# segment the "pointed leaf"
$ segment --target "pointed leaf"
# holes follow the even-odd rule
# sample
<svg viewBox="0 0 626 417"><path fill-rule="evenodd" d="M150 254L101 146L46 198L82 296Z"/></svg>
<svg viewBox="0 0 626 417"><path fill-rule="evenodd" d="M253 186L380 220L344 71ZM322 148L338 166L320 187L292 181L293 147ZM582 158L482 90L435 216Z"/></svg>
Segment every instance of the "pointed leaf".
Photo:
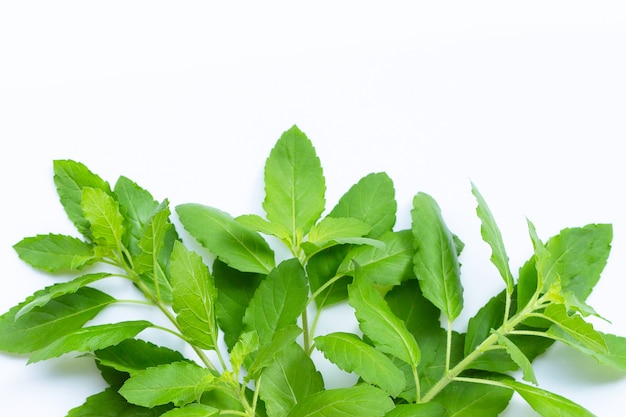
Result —
<svg viewBox="0 0 626 417"><path fill-rule="evenodd" d="M89 222L92 235L97 244L110 248L117 249L121 244L124 234L124 220L119 210L119 205L110 194L100 189L88 187L84 187L82 196L81 207L83 211L85 219Z"/></svg>
<svg viewBox="0 0 626 417"><path fill-rule="evenodd" d="M80 329L65 335L46 346L32 353L29 359L29 363L32 363L60 356L73 351L84 352L92 352L106 347L115 345L126 339L132 338L145 329L153 325L147 321L127 321L118 323L91 326Z"/></svg>
<svg viewBox="0 0 626 417"><path fill-rule="evenodd" d="M169 364L162 365L134 373L127 381L118 392L131 403L145 407L152 407L165 404L172 403L176 406L183 406L199 399L202 393L212 387L215 377L210 370L189 362L177 362Z"/></svg>
<svg viewBox="0 0 626 417"><path fill-rule="evenodd" d="M431 401L432 402L417 404L404 404L396 405L396 407L385 415L385 417L417 417L415 416L424 417L446 417L446 409L441 404Z"/></svg>
<svg viewBox="0 0 626 417"><path fill-rule="evenodd" d="M165 243L165 237L169 229L173 227L169 220L170 212L168 205L168 201L166 200L156 208L146 223L137 243L137 245L140 250L139 254L132 260L136 271L140 274L150 271L154 271L155 264L157 265L160 252Z"/></svg>
<svg viewBox="0 0 626 417"><path fill-rule="evenodd" d="M366 223L358 219L346 217L338 218L326 217L312 227L308 235L308 242L313 243L317 245L321 245L327 242L344 238L352 238L365 236L370 230L370 226Z"/></svg>
<svg viewBox="0 0 626 417"><path fill-rule="evenodd" d="M397 204L395 200L395 192L393 182L386 173L371 173L361 179L358 183L351 187L349 191L341 197L338 203L329 213L328 217L350 217L362 220L371 226L368 237L377 238L386 232L391 231L396 221L396 216Z"/></svg>
<svg viewBox="0 0 626 417"><path fill-rule="evenodd" d="M80 328L88 321L92 319L103 309L116 300L101 291L88 287L81 287L74 293L66 294L53 299L43 306L36 307L16 318L17 314L32 301L45 294L45 291L39 291L18 305L14 307L0 317L0 350L15 353L29 353L45 347L59 338Z"/></svg>
<svg viewBox="0 0 626 417"><path fill-rule="evenodd" d="M593 357L601 364L623 372L626 371L626 337L619 336L611 334L600 333L602 336L607 347L607 352L601 353L591 350L579 344L573 343L567 343L572 346L580 351Z"/></svg>
<svg viewBox="0 0 626 417"><path fill-rule="evenodd" d="M497 417L507 406L511 398L513 393L510 389L502 387L474 383L460 382L453 382L444 389L436 398L439 403L444 404L447 411L446 417Z"/></svg>
<svg viewBox="0 0 626 417"><path fill-rule="evenodd" d="M373 417L382 417L395 406L393 402L386 393L381 390L370 385L363 384L348 388L339 388L327 390L314 394L306 398L295 406L288 415L288 417L323 417L346 416Z"/></svg>
<svg viewBox="0 0 626 417"><path fill-rule="evenodd" d="M505 249L501 233L489 208L483 197L472 182L472 191L478 203L476 211L481 221L481 234L484 241L490 245L492 252L491 261L496 267L505 282L509 292L513 292L514 280L509 265L509 258Z"/></svg>
<svg viewBox="0 0 626 417"><path fill-rule="evenodd" d="M112 388L107 388L105 391L88 397L85 403L69 411L66 417L120 417L124 416L143 417L158 417L171 408L170 406L164 406L152 408L145 408L130 404Z"/></svg>
<svg viewBox="0 0 626 417"><path fill-rule="evenodd" d="M587 322L578 314L568 315L565 305L559 304L552 304L545 309L543 315L555 324L545 333L568 344L574 343L583 345L586 348L598 353L603 354L607 352L607 347L604 339L601 334L596 331L591 324ZM563 337L563 332L572 337L574 339Z"/></svg>
<svg viewBox="0 0 626 417"><path fill-rule="evenodd" d="M204 349L214 349L217 341L217 324L215 314L215 302L217 295L215 285L207 266L203 262L201 256L189 250L180 242L175 242L170 265L170 271L173 290L173 309L177 314L176 319L182 332L196 345Z"/></svg>
<svg viewBox="0 0 626 417"><path fill-rule="evenodd" d="M308 298L308 289L304 271L297 258L284 261L263 280L256 291L243 318L244 328L248 330L257 330L260 344L262 345L271 341L276 331L282 328L296 323L296 319L300 316L306 305Z"/></svg>
<svg viewBox="0 0 626 417"><path fill-rule="evenodd" d="M235 220L252 230L265 234L274 236L285 242L288 242L290 238L289 230L287 228L280 224L270 222L258 215L254 214L247 215L242 215L235 218Z"/></svg>
<svg viewBox="0 0 626 417"><path fill-rule="evenodd" d="M202 245L231 267L244 272L253 272L266 274L273 269L275 264L273 252L265 240L258 234L232 218L229 214L214 208L197 204L184 204L176 207L176 211L182 224L189 233Z"/></svg>
<svg viewBox="0 0 626 417"><path fill-rule="evenodd" d="M412 276L412 260L415 252L414 252L411 232L408 230L397 232L389 232L379 237L379 240L384 243L384 247L380 248L371 246L360 246L351 248L346 255L344 260L337 270L337 274L348 275L354 275L355 263L359 265L363 277L372 282L381 285L398 285L403 281Z"/></svg>
<svg viewBox="0 0 626 417"><path fill-rule="evenodd" d="M339 245L327 248L317 253L309 259L306 265L307 274L309 279L309 283L312 292L316 292L331 279L335 278L339 266L345 258L350 248L350 245ZM337 280L330 286L321 292L315 299L316 307L321 308L347 300L347 286L351 281L351 277L346 276Z"/></svg>
<svg viewBox="0 0 626 417"><path fill-rule="evenodd" d="M193 403L183 407L174 409L165 413L160 416L163 417L210 417L217 416L221 413L219 409L203 404Z"/></svg>
<svg viewBox="0 0 626 417"><path fill-rule="evenodd" d="M323 353L325 357L335 364L341 369L347 372L353 372L360 376L365 382L378 386L394 398L403 390L405 383L404 374L397 368L389 357L369 345L353 334L337 332L315 338L315 347Z"/></svg>
<svg viewBox="0 0 626 417"><path fill-rule="evenodd" d="M277 142L266 161L264 175L266 196L263 202L263 207L270 222L280 224L288 230L292 244L299 244L304 236L319 218L325 207L325 182L320 161L311 142L301 130L294 126L283 134Z"/></svg>
<svg viewBox="0 0 626 417"><path fill-rule="evenodd" d="M523 375L523 379L536 385L538 384L536 378L535 374L529 359L527 358L518 346L509 339L503 335L498 332L494 331L494 332L498 337L498 342L507 352L513 360L519 367L522 371Z"/></svg>
<svg viewBox="0 0 626 417"><path fill-rule="evenodd" d="M271 341L260 347L252 363L248 367L248 373L256 377L257 373L271 364L278 353L295 342L297 337L303 332L297 325L290 325L277 330Z"/></svg>
<svg viewBox="0 0 626 417"><path fill-rule="evenodd" d="M353 281L348 288L349 292L348 302L355 310L355 314L359 322L360 328L365 335L374 342L376 348L382 352L390 354L414 366L418 365L420 361L420 350L414 337L407 329L403 321L394 315L388 305L372 284L360 275L358 266Z"/></svg>
<svg viewBox="0 0 626 417"><path fill-rule="evenodd" d="M63 271L80 270L86 266L91 264L97 260L93 245L71 236L54 234L49 234L25 238L13 246L21 259L33 267L53 273Z"/></svg>
<svg viewBox="0 0 626 417"><path fill-rule="evenodd" d="M457 257L457 247L453 236L445 224L439 207L432 197L424 193L418 193L413 200L413 208L411 212L412 222L412 230L416 246L416 252L414 258L414 271L420 283L424 296L442 311L449 321L453 321L461 312L463 305L463 290L460 279L460 267Z"/></svg>
<svg viewBox="0 0 626 417"><path fill-rule="evenodd" d="M238 372L250 354L258 349L259 345L258 334L253 330L242 333L230 352L229 359L234 372Z"/></svg>
<svg viewBox="0 0 626 417"><path fill-rule="evenodd" d="M543 417L596 417L592 413L581 406L563 397L548 391L512 380L503 380L502 383L512 388L536 411Z"/></svg>
<svg viewBox="0 0 626 417"><path fill-rule="evenodd" d="M82 188L88 187L99 189L111 195L110 185L100 177L89 170L84 164L70 160L55 160L53 164L54 174L54 180L60 200L69 218L75 225L81 234L88 238L92 238L89 221L84 217L81 205L82 199Z"/></svg>
<svg viewBox="0 0 626 417"><path fill-rule="evenodd" d="M101 364L121 372L126 372L132 374L138 371L165 364L184 361L185 359L180 352L164 347L158 346L150 342L137 339L127 339L122 341L118 344L94 351L94 355L97 361Z"/></svg>

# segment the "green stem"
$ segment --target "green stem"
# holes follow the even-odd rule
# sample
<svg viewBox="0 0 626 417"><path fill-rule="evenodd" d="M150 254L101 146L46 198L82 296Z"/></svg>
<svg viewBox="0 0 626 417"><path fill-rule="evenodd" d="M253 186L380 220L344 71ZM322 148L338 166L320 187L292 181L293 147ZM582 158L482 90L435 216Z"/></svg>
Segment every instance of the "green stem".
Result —
<svg viewBox="0 0 626 417"><path fill-rule="evenodd" d="M305 352L309 352L311 348L310 333L309 335L308 317L307 306L305 306L301 316L302 317L303 339L303 347Z"/></svg>
<svg viewBox="0 0 626 417"><path fill-rule="evenodd" d="M412 370L415 383L416 387L416 402L419 403L421 402L421 386L418 371L416 366L412 366Z"/></svg>
<svg viewBox="0 0 626 417"><path fill-rule="evenodd" d="M450 368L451 355L452 335L452 329L451 322L452 321L448 320L447 325L447 333L446 350L445 371L446 375L449 372Z"/></svg>
<svg viewBox="0 0 626 417"><path fill-rule="evenodd" d="M324 291L331 286L340 279L346 275L343 274L338 274L333 277L327 281L321 286L312 294L307 302L307 305L313 302L317 296L318 296Z"/></svg>

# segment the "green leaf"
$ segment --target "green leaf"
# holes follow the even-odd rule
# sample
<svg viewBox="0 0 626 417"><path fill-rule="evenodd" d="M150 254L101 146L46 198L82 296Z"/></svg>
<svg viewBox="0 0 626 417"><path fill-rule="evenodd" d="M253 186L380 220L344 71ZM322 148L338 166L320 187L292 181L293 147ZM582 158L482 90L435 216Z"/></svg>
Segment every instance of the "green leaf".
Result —
<svg viewBox="0 0 626 417"><path fill-rule="evenodd" d="M90 352L114 345L126 339L132 338L153 324L147 321L137 320L139 321L129 321L110 324L96 325L82 328L65 335L46 346L32 353L29 359L29 363L32 363L60 356L73 351L84 352Z"/></svg>
<svg viewBox="0 0 626 417"><path fill-rule="evenodd" d="M306 265L307 274L309 279L309 283L312 292L316 292L319 288L337 275L338 268L345 258L350 248L350 245L340 245L327 248L317 253L309 259ZM347 287L353 278L346 276L340 278L322 292L315 298L315 302L318 309L347 300Z"/></svg>
<svg viewBox="0 0 626 417"><path fill-rule="evenodd" d="M270 365L274 360L277 354L295 342L296 338L303 332L298 326L294 324L282 328L277 331L271 341L260 347L252 363L248 367L248 373L256 377L258 372Z"/></svg>
<svg viewBox="0 0 626 417"><path fill-rule="evenodd" d="M158 346L150 342L137 339L126 339L115 345L94 351L94 355L97 361L101 364L121 372L126 372L130 374L152 367L175 362L181 362L185 360L182 354L178 351L165 347Z"/></svg>
<svg viewBox="0 0 626 417"><path fill-rule="evenodd" d="M530 361L525 355L520 348L507 337L496 331L494 331L498 338L498 344L503 347L513 360L519 367L522 371L523 375L523 379L536 385L538 384L535 374Z"/></svg>
<svg viewBox="0 0 626 417"><path fill-rule="evenodd" d="M137 273L142 274L149 271L153 271L158 262L159 254L165 243L165 237L169 230L174 227L169 220L170 212L167 200L156 208L146 223L137 243L140 252L134 257L133 262L134 267Z"/></svg>
<svg viewBox="0 0 626 417"><path fill-rule="evenodd" d="M232 268L218 259L214 262L212 271L217 291L216 305L215 310L220 328L224 331L224 340L229 350L234 346L243 330L243 318L250 302L255 292L265 275L254 273L245 273Z"/></svg>
<svg viewBox="0 0 626 417"><path fill-rule="evenodd" d="M444 404L447 411L446 417L497 417L508 405L513 393L510 389L501 387L476 383L458 382L454 382L449 385L435 398L440 404Z"/></svg>
<svg viewBox="0 0 626 417"><path fill-rule="evenodd" d="M405 324L407 328L415 337L419 345L422 338L427 338L433 334L437 334L441 330L441 326L439 318L440 312L434 305L424 298L418 283L417 279L410 279L391 289L385 296L386 301L394 315L401 319Z"/></svg>
<svg viewBox="0 0 626 417"><path fill-rule="evenodd" d="M549 336L568 344L580 344L586 348L598 353L603 354L607 352L607 347L604 339L601 334L596 331L591 324L587 322L578 314L568 315L565 305L559 304L552 304L545 309L543 315L555 324L546 332ZM563 337L563 332L570 336L574 339Z"/></svg>
<svg viewBox="0 0 626 417"><path fill-rule="evenodd" d="M217 416L220 414L220 410L210 406L202 404L193 403L180 408L176 408L161 415L161 417L208 417Z"/></svg>
<svg viewBox="0 0 626 417"><path fill-rule="evenodd" d="M119 203L108 193L98 188L84 187L81 204L85 219L90 223L90 230L96 243L107 248L116 249L120 246L125 232L124 225L124 220L119 210Z"/></svg>
<svg viewBox="0 0 626 417"><path fill-rule="evenodd" d="M396 407L385 415L385 417L417 417L415 416L424 417L446 417L446 409L441 404L431 401L432 402L417 404L404 404L396 405Z"/></svg>
<svg viewBox="0 0 626 417"><path fill-rule="evenodd" d="M33 267L53 273L65 271L80 270L98 260L92 245L77 238L65 235L51 234L25 238L13 246L20 258Z"/></svg>
<svg viewBox="0 0 626 417"><path fill-rule="evenodd" d="M527 221L529 232L533 246L535 266L537 273L537 285L543 293L551 286L558 277L558 274L551 274L549 261L552 254L548 251L546 246L539 237L537 233L536 228L530 220Z"/></svg>
<svg viewBox="0 0 626 417"><path fill-rule="evenodd" d="M339 388L327 390L313 394L297 404L288 415L288 417L323 417L346 416L373 417L382 417L395 406L393 402L386 393L381 390L370 385L363 384L348 388Z"/></svg>
<svg viewBox="0 0 626 417"><path fill-rule="evenodd" d="M505 249L501 233L489 208L483 197L472 182L472 191L478 203L476 211L481 221L481 235L483 239L492 248L491 262L495 265L506 284L509 293L513 291L514 281L509 265L509 258Z"/></svg>
<svg viewBox="0 0 626 417"><path fill-rule="evenodd" d="M266 161L264 173L265 189L266 196L263 202L263 207L270 222L282 225L288 230L292 245L299 245L303 238L320 217L325 208L325 181L320 161L311 142L301 130L294 126L289 131L284 132L275 145Z"/></svg>
<svg viewBox="0 0 626 417"><path fill-rule="evenodd" d="M395 200L395 192L393 182L386 173L371 173L361 179L358 183L351 187L349 191L341 197L338 203L329 213L328 217L349 217L359 219L371 226L368 237L377 238L386 232L391 231L396 221L396 216L397 204Z"/></svg>
<svg viewBox="0 0 626 417"><path fill-rule="evenodd" d="M567 343L571 346L588 355L592 356L601 364L623 372L626 371L626 339L625 337L597 332L601 334L607 347L607 351L604 354L587 348L581 344L573 343Z"/></svg>
<svg viewBox="0 0 626 417"><path fill-rule="evenodd" d="M418 193L413 200L413 207L411 211L412 223L412 230L416 246L416 252L414 258L414 272L419 280L424 296L442 311L449 321L453 321L460 313L463 307L463 289L460 279L460 267L457 257L457 247L453 236L445 224L439 207L432 197L424 193Z"/></svg>
<svg viewBox="0 0 626 417"><path fill-rule="evenodd" d="M512 380L506 380L500 381L515 390L531 407L543 417L596 417L591 412L579 405L563 397L548 391Z"/></svg>
<svg viewBox="0 0 626 417"><path fill-rule="evenodd" d="M120 206L120 210L125 220L125 228L129 235L127 238L126 244L133 255L137 254L141 252L138 246L138 242L144 234L144 228L153 215L159 204L148 191L142 188L127 177L120 176L117 181L114 188L114 193Z"/></svg>
<svg viewBox="0 0 626 417"><path fill-rule="evenodd" d="M265 274L269 273L275 266L274 253L264 239L258 234L232 218L229 214L214 208L197 204L184 204L176 207L176 211L183 226L199 243L210 251L228 265L243 272L253 272Z"/></svg>
<svg viewBox="0 0 626 417"><path fill-rule="evenodd" d="M414 336L408 331L404 322L394 315L382 296L378 293L373 284L362 277L357 266L352 284L348 287L349 295L348 302L353 307L361 329L365 336L372 340L377 348L382 352L390 354L414 366L419 365L421 353Z"/></svg>
<svg viewBox="0 0 626 417"><path fill-rule="evenodd" d="M102 392L88 397L85 403L69 411L66 417L158 417L171 408L170 406L164 406L152 408L145 408L130 404L111 387Z"/></svg>
<svg viewBox="0 0 626 417"><path fill-rule="evenodd" d="M305 273L297 259L288 259L280 264L261 282L251 301L243 319L244 329L249 330L257 330L260 344L262 345L271 341L276 331L286 326L294 324L306 306L308 298L308 290Z"/></svg>
<svg viewBox="0 0 626 417"><path fill-rule="evenodd" d="M246 215L240 215L234 219L250 229L264 234L274 236L285 242L288 242L290 238L289 231L287 228L280 224L270 222L258 215L254 214L250 214Z"/></svg>
<svg viewBox="0 0 626 417"><path fill-rule="evenodd" d="M229 359L234 372L238 372L246 359L250 354L258 349L259 345L258 334L253 330L251 331L245 332L240 335L239 339L230 352Z"/></svg>
<svg viewBox="0 0 626 417"><path fill-rule="evenodd" d="M176 362L140 371L132 375L118 392L131 403L145 407L152 407L165 404L172 403L176 406L182 406L198 400L204 391L211 389L214 384L215 377L210 370L189 362Z"/></svg>
<svg viewBox="0 0 626 417"><path fill-rule="evenodd" d="M110 185L100 177L89 170L84 164L70 160L56 160L53 162L54 180L61 203L70 219L84 236L90 239L92 238L89 221L85 219L82 208L82 191L84 187L99 189L111 195Z"/></svg>
<svg viewBox="0 0 626 417"><path fill-rule="evenodd" d="M15 314L15 320L17 320L23 315L29 312L36 307L41 307L47 304L51 300L60 296L77 292L81 288L89 284L111 276L109 273L95 273L91 274L87 274L76 278L71 281L57 284L48 287L40 291Z"/></svg>
<svg viewBox="0 0 626 417"><path fill-rule="evenodd" d="M401 282L412 276L412 259L415 253L413 247L411 232L408 230L397 232L389 232L379 237L379 240L384 243L384 247L380 248L372 246L360 246L351 248L341 265L338 267L337 274L348 275L354 275L355 263L359 265L363 277L371 282L381 285L397 285Z"/></svg>
<svg viewBox="0 0 626 417"><path fill-rule="evenodd" d="M358 219L346 217L338 218L326 217L316 224L312 226L308 234L308 242L318 245L322 245L330 241L335 241L347 238L361 237L366 235L370 230L370 226L366 223Z"/></svg>
<svg viewBox="0 0 626 417"><path fill-rule="evenodd" d="M45 347L56 340L80 328L88 321L92 319L104 308L116 300L101 291L88 287L81 287L74 293L62 295L51 300L43 306L36 307L16 318L17 314L27 305L38 298L46 294L45 290L39 291L1 316L0 317L0 350L13 353L29 353Z"/></svg>
<svg viewBox="0 0 626 417"><path fill-rule="evenodd" d="M344 371L358 374L365 382L378 386L394 397L401 393L405 385L404 374L397 368L389 357L369 345L353 334L337 332L315 338L315 347L322 352L324 356Z"/></svg>
<svg viewBox="0 0 626 417"><path fill-rule="evenodd" d="M177 314L176 319L184 335L191 340L194 345L204 349L215 349L217 341L217 324L215 314L215 302L217 294L213 279L207 267L203 262L201 256L189 250L181 242L175 242L170 265L170 271L173 290L173 309Z"/></svg>
<svg viewBox="0 0 626 417"><path fill-rule="evenodd" d="M277 354L273 363L264 369L261 376L262 380L259 395L266 405L269 417L285 417L295 405L311 395L324 389L322 376L316 369L310 358L298 344L293 343Z"/></svg>

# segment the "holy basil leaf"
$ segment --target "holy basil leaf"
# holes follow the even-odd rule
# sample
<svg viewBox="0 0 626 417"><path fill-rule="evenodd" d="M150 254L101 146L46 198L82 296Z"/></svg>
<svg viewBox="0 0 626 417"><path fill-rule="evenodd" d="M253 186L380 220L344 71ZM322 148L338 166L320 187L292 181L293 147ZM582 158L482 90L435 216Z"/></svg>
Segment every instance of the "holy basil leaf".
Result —
<svg viewBox="0 0 626 417"><path fill-rule="evenodd" d="M17 314L26 306L38 298L46 294L45 290L39 291L1 316L0 317L0 350L15 353L29 353L45 347L60 338L80 328L88 321L92 319L103 309L115 301L112 297L98 290L88 287L81 287L76 292L67 294L54 298L44 305L34 307L29 311L16 318Z"/></svg>
<svg viewBox="0 0 626 417"><path fill-rule="evenodd" d="M382 417L395 406L393 402L385 392L375 387L366 384L363 384L348 388L339 388L326 390L309 396L295 406L288 415L288 417L320 417L343 416L376 417Z"/></svg>
<svg viewBox="0 0 626 417"><path fill-rule="evenodd" d="M463 290L460 279L460 265L457 258L457 246L452 234L448 229L442 217L440 208L432 197L424 193L418 193L414 198L411 212L412 222L412 230L416 247L416 252L414 258L414 268L415 274L419 280L424 296L442 311L449 321L453 321L460 313L463 307Z"/></svg>
<svg viewBox="0 0 626 417"><path fill-rule="evenodd" d="M259 348L253 362L247 367L248 373L255 377L262 370L273 363L275 357L280 352L295 342L297 337L303 332L298 326L294 324L279 329L275 333L271 341L265 344Z"/></svg>
<svg viewBox="0 0 626 417"><path fill-rule="evenodd" d="M294 126L282 134L275 145L266 161L264 175L266 197L263 202L263 207L270 222L279 224L285 227L289 233L291 244L299 245L302 239L319 218L325 207L325 181L320 161L311 142L301 130Z"/></svg>
<svg viewBox="0 0 626 417"><path fill-rule="evenodd" d="M214 349L217 342L217 324L215 314L215 302L217 295L215 285L207 266L203 262L201 256L189 250L181 242L175 242L170 264L170 271L173 290L173 309L177 314L176 318L182 333L192 341L195 345L204 349Z"/></svg>
<svg viewBox="0 0 626 417"><path fill-rule="evenodd" d="M447 411L446 417L497 417L508 405L513 393L511 389L495 386L475 383L459 382L454 382L449 385L435 398L439 403L444 404Z"/></svg>
<svg viewBox="0 0 626 417"><path fill-rule="evenodd" d="M359 219L371 226L368 237L377 238L386 232L391 231L396 221L396 216L397 204L395 200L395 192L393 182L386 173L371 173L361 179L358 183L351 187L349 191L341 197L338 203L329 213L328 217L349 217Z"/></svg>
<svg viewBox="0 0 626 417"><path fill-rule="evenodd" d="M421 347L421 339L427 339L430 335L439 333L441 326L439 318L440 312L434 305L424 298L416 278L403 281L401 285L395 286L385 295L385 299L394 315L401 319L405 324L407 328L414 336Z"/></svg>
<svg viewBox="0 0 626 417"><path fill-rule="evenodd" d="M601 364L620 371L626 371L626 338L621 336L610 334L600 333L602 336L606 345L607 350L604 354L587 348L581 344L570 342L569 345L588 355L592 356ZM568 335L561 335L567 339Z"/></svg>
<svg viewBox="0 0 626 417"><path fill-rule="evenodd" d="M84 187L88 187L101 190L111 195L110 185L100 177L89 170L84 164L70 160L56 160L53 162L54 180L60 200L69 218L84 236L91 239L90 222L84 216L82 208L82 191Z"/></svg>
<svg viewBox="0 0 626 417"><path fill-rule="evenodd" d="M176 207L176 211L183 226L197 241L229 266L244 272L253 272L266 274L273 269L275 265L274 254L268 244L260 235L234 219L228 214L218 209L197 204L184 204Z"/></svg>
<svg viewBox="0 0 626 417"><path fill-rule="evenodd" d="M274 236L285 242L288 242L290 238L289 231L286 227L280 224L270 222L258 215L254 214L250 214L246 215L240 215L234 219L250 229L268 235Z"/></svg>
<svg viewBox="0 0 626 417"><path fill-rule="evenodd" d="M160 416L163 417L211 417L220 415L220 410L216 408L203 404L192 403L183 407L174 409L165 413Z"/></svg>
<svg viewBox="0 0 626 417"><path fill-rule="evenodd" d="M82 328L59 338L48 345L32 353L29 359L29 363L32 363L60 356L73 351L84 352L90 352L114 345L126 339L132 338L153 324L147 321L139 320L137 321L129 321L109 324L97 325Z"/></svg>
<svg viewBox="0 0 626 417"><path fill-rule="evenodd" d="M370 230L370 226L366 223L358 219L346 217L338 218L326 217L311 227L308 236L308 242L317 245L322 245L330 241L335 241L339 239L361 237L367 234Z"/></svg>
<svg viewBox="0 0 626 417"><path fill-rule="evenodd" d="M176 362L142 370L134 374L127 380L119 391L122 396L131 403L145 407L152 407L172 403L176 406L182 406L199 400L204 391L212 389L216 376L209 370L189 362Z"/></svg>
<svg viewBox="0 0 626 417"><path fill-rule="evenodd" d="M543 417L596 417L591 412L579 405L561 396L548 391L512 380L506 380L500 381L515 390L529 405Z"/></svg>
<svg viewBox="0 0 626 417"><path fill-rule="evenodd" d="M53 273L58 272L76 270L81 270L86 266L91 264L97 260L93 245L71 236L55 234L48 234L25 238L13 246L20 258L33 267Z"/></svg>
<svg viewBox="0 0 626 417"><path fill-rule="evenodd" d="M107 248L116 249L120 247L125 232L124 225L124 220L119 210L119 203L109 194L101 189L89 187L83 187L81 206L85 219L89 222L92 235L94 240L97 244Z"/></svg>
<svg viewBox="0 0 626 417"><path fill-rule="evenodd" d="M130 374L152 367L165 364L184 361L185 359L181 353L166 347L158 346L150 342L137 339L126 339L115 345L94 351L94 356L99 363L121 372L126 372Z"/></svg>
<svg viewBox="0 0 626 417"><path fill-rule="evenodd" d="M555 324L546 332L550 336L569 344L573 343L577 344L581 344L592 351L602 354L607 353L607 347L604 339L601 334L596 331L591 324L587 322L578 314L569 315L564 305L558 304L552 304L545 309L543 315ZM573 339L562 337L563 332L572 337Z"/></svg>
<svg viewBox="0 0 626 417"><path fill-rule="evenodd" d="M66 417L92 417L96 416L101 417L157 417L162 415L172 407L170 406L163 406L151 408L140 407L129 403L111 387L102 392L88 397L85 403L69 411Z"/></svg>
<svg viewBox="0 0 626 417"><path fill-rule="evenodd" d="M431 401L432 402L417 404L404 404L396 405L394 409L387 413L384 417L417 417L415 416L424 417L446 417L446 409L441 404Z"/></svg>
<svg viewBox="0 0 626 417"><path fill-rule="evenodd" d="M353 372L360 376L367 383L378 386L392 396L398 396L405 386L404 374L396 367L390 358L370 345L364 342L354 334L337 332L315 338L315 347L323 352L324 356L343 370L347 372Z"/></svg>
<svg viewBox="0 0 626 417"><path fill-rule="evenodd" d="M260 397L265 403L269 415L273 417L286 417L295 405L311 395L324 389L322 376L316 369L314 364L310 358L298 344L293 343L276 355L274 362L262 371L262 382L259 393Z"/></svg>
<svg viewBox="0 0 626 417"><path fill-rule="evenodd" d="M353 307L361 329L365 336L372 340L377 348L382 352L390 354L414 366L418 365L420 361L420 349L413 335L408 331L404 322L394 315L382 296L378 293L373 284L362 277L357 265L352 283L348 288L349 295L348 302Z"/></svg>
<svg viewBox="0 0 626 417"><path fill-rule="evenodd" d="M297 259L289 259L281 263L261 282L250 303L243 319L244 329L249 330L256 330L258 334L261 345L271 341L275 332L281 328L295 323L305 307L308 299L308 290L305 273Z"/></svg>
<svg viewBox="0 0 626 417"><path fill-rule="evenodd" d="M389 232L379 237L379 240L385 244L383 248L371 246L362 246L352 247L346 255L344 260L337 270L337 274L348 275L354 275L355 263L359 265L362 276L366 279L374 283L381 285L397 285L408 278L412 276L412 261L414 254L412 236L409 230L395 232Z"/></svg>
<svg viewBox="0 0 626 417"><path fill-rule="evenodd" d="M529 359L525 355L518 346L505 336L498 332L494 331L498 338L498 344L504 348L510 356L513 361L517 364L522 371L523 379L536 385L538 384L535 374Z"/></svg>
<svg viewBox="0 0 626 417"><path fill-rule="evenodd" d="M514 281L509 265L509 259L505 249L501 233L489 208L483 197L472 182L472 191L478 203L477 210L477 214L481 221L481 234L484 241L489 244L492 250L491 262L495 265L506 284L509 293L513 291Z"/></svg>
<svg viewBox="0 0 626 417"><path fill-rule="evenodd" d="M311 291L315 292L330 280L336 277L338 268L344 260L347 254L350 249L350 245L340 245L327 248L317 253L309 259L306 265L306 269L309 280ZM351 281L351 277L346 276L340 278L316 297L315 301L317 308L321 308L347 300L347 286Z"/></svg>
<svg viewBox="0 0 626 417"><path fill-rule="evenodd" d="M156 274L155 267L158 263L159 254L165 243L165 238L169 229L174 227L169 220L170 212L167 199L155 209L147 221L137 242L137 245L140 251L133 259L133 265L137 273L141 274L150 271Z"/></svg>

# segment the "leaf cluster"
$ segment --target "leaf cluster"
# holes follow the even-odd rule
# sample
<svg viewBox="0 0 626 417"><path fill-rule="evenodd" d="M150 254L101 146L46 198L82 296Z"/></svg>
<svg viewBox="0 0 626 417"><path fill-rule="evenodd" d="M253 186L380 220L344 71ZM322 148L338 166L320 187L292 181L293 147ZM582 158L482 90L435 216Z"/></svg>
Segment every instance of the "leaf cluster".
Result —
<svg viewBox="0 0 626 417"><path fill-rule="evenodd" d="M167 200L157 202L149 192L122 175L113 186L78 161L54 160L54 181L63 208L79 233L79 237L50 233L25 238L13 246L20 258L35 268L68 278L42 289L0 316L0 351L27 355L30 363L74 353L92 356L109 387L68 412L68 417L101 416L189 416L306 417L498 416L516 392L542 416L592 416L591 412L567 398L540 388L531 363L556 341L595 358L600 364L626 371L626 338L596 331L588 317L599 316L586 302L608 259L613 229L606 223L566 229L543 242L531 221L527 221L533 255L514 275L495 219L475 184L471 184L483 240L491 249L491 260L502 279L503 288L470 318L464 334L452 329L464 307L460 261L464 244L446 225L440 208L432 196L419 191L413 199L410 229L395 229L397 204L392 180L383 172L366 174L327 211L323 170L311 141L295 125L280 136L265 163L263 213L234 216L217 208L197 203L180 204L172 211ZM117 303L143 303L162 312L170 326L157 325L146 319L94 325L90 322L102 311ZM323 310L338 303L349 304L359 325L359 333L337 332L319 335L316 330ZM340 369L359 376L355 385L329 389L311 356L316 349ZM154 345L143 332L150 327L176 335L196 353L192 359L169 347ZM121 300L92 284L102 280L123 280L136 289L137 298ZM269 237L286 248L290 255L280 259ZM175 216L191 240L185 243L172 220Z"/></svg>

